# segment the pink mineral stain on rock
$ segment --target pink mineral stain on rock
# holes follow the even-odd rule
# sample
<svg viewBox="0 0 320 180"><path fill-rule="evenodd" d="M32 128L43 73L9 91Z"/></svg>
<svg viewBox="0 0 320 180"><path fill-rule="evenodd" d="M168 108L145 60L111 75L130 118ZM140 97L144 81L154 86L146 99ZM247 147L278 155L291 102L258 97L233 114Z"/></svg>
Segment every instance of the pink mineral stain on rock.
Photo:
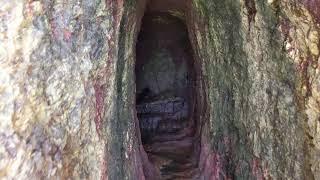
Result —
<svg viewBox="0 0 320 180"><path fill-rule="evenodd" d="M254 157L251 162L251 167L252 175L258 180L262 180L269 179L268 176L269 178L269 173L267 168L263 166L262 167L261 160L258 158Z"/></svg>
<svg viewBox="0 0 320 180"><path fill-rule="evenodd" d="M160 173L156 170L154 165L151 164L148 158L148 156L144 149L143 145L140 145L140 155L143 165L141 166L143 169L143 177L145 177L147 179L152 179L150 178L157 179L160 177Z"/></svg>
<svg viewBox="0 0 320 180"><path fill-rule="evenodd" d="M96 125L96 129L99 136L100 136L100 132L102 127L102 114L104 107L104 98L103 85L100 85L97 81L95 85L94 83L95 97L95 102L96 100L95 107L95 118L94 120Z"/></svg>
<svg viewBox="0 0 320 180"><path fill-rule="evenodd" d="M219 153L212 153L210 156L210 163L209 161L207 165L211 165L210 166L212 169L212 173L214 174L212 174L210 179L212 180L216 180L220 179L220 175L222 175L224 180L225 178L226 180L225 172L224 174L221 156Z"/></svg>
<svg viewBox="0 0 320 180"><path fill-rule="evenodd" d="M290 28L291 30L290 20L286 18L284 19L282 19L279 24L280 26L280 30L283 35L286 41L289 37L290 38L289 36ZM288 40L291 41L290 39Z"/></svg>
<svg viewBox="0 0 320 180"><path fill-rule="evenodd" d="M248 14L246 15L248 16L249 30L250 31L252 21L254 24L255 20L255 17L257 12L255 4L255 1L253 0L245 0L245 6L247 10Z"/></svg>
<svg viewBox="0 0 320 180"><path fill-rule="evenodd" d="M316 23L320 24L320 1L318 0L302 0L303 5L306 7L313 16L316 22Z"/></svg>
<svg viewBox="0 0 320 180"><path fill-rule="evenodd" d="M224 164L223 163L223 157L220 153L216 152L213 152L210 147L209 141L204 136L201 141L201 149L199 165L201 172L202 177L205 179L212 180L227 179L226 175L223 168ZM229 144L229 139L227 138L223 140L225 141L225 143Z"/></svg>
<svg viewBox="0 0 320 180"><path fill-rule="evenodd" d="M25 10L26 15L28 16L32 16L33 14L33 9L32 2L28 2L26 5Z"/></svg>
<svg viewBox="0 0 320 180"><path fill-rule="evenodd" d="M107 180L108 179L107 174L108 174L107 171L107 156L106 158L107 154L105 154L104 159L102 161L101 168L102 170L100 179L103 180Z"/></svg>
<svg viewBox="0 0 320 180"><path fill-rule="evenodd" d="M70 40L72 36L72 32L69 30L65 28L63 30L63 37L65 41L70 41Z"/></svg>
<svg viewBox="0 0 320 180"><path fill-rule="evenodd" d="M57 28L57 23L53 20L54 21L50 21L51 33L53 37L53 38L57 39L59 35Z"/></svg>

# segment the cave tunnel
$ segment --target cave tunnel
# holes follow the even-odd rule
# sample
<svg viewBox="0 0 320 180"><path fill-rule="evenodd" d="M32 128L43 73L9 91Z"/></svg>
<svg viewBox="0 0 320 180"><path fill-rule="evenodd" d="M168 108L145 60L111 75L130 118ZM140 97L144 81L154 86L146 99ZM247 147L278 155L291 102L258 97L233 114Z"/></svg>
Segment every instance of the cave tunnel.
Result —
<svg viewBox="0 0 320 180"><path fill-rule="evenodd" d="M192 47L189 39L188 32L185 20L177 13L173 13L161 11L146 11L142 20L140 31L136 45L136 65L135 69L136 79L136 107L139 124L142 143L150 161L159 172L161 179L191 179L195 177L198 172L199 142L199 138L195 138L197 123L195 100L196 89L194 81L196 74Z"/></svg>

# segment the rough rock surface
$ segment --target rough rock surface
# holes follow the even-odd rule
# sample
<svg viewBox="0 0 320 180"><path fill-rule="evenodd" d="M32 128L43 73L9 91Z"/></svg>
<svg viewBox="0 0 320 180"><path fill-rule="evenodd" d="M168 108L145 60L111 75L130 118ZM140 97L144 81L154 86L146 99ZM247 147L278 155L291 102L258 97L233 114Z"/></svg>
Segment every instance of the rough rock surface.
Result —
<svg viewBox="0 0 320 180"><path fill-rule="evenodd" d="M316 0L223 0L148 0L130 0L0 0L0 177L10 179L63 179L67 178L82 179L157 179L158 175L150 162L141 142L140 133L135 107L135 45L143 14L146 8L152 11L164 11L184 19L187 25L195 56L196 79L197 115L197 134L200 140L199 159L200 179L320 179L320 42L320 3Z"/></svg>

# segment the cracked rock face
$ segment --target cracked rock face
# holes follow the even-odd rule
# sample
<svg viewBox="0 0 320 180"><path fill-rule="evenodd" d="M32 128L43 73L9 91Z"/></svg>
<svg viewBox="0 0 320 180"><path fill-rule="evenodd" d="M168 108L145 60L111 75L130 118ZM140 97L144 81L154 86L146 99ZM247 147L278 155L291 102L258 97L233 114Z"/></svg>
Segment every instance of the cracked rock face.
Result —
<svg viewBox="0 0 320 180"><path fill-rule="evenodd" d="M81 0L62 1L58 0L0 0L0 178L9 179L112 179L210 179L320 179L320 173L320 123L320 47L319 0L271 0L265 1L249 0ZM164 13L177 18L185 23L192 50L194 73L192 79L192 99L188 106L192 126L174 135L153 136L154 147L142 143L140 126L150 129L150 124L139 123L140 110L136 106L136 95L144 89L136 88L136 46L139 32L144 32L141 25L144 13ZM165 152L178 163L173 164L149 153L160 154ZM166 61L162 61L169 70L174 69L176 65ZM176 81L186 72L180 64L181 71L176 74ZM171 59L161 53L154 59ZM163 83L158 93L171 86ZM185 157L194 154L190 160ZM180 49L168 49L176 52Z"/></svg>

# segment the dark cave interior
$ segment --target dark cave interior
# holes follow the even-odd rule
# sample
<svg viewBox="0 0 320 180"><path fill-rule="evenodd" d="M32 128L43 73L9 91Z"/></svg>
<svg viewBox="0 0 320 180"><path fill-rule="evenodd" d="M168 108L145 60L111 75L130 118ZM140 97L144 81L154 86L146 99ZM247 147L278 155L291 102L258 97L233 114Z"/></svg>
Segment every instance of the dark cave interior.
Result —
<svg viewBox="0 0 320 180"><path fill-rule="evenodd" d="M139 123L142 143L150 161L160 173L162 179L186 179L194 177L197 172L198 154L197 152L199 144L195 139L196 127L196 121L194 99L195 89L193 80L195 76L194 62L192 50L188 35L187 27L183 19L176 14L165 12L146 12L142 20L142 24L136 46L136 107Z"/></svg>

